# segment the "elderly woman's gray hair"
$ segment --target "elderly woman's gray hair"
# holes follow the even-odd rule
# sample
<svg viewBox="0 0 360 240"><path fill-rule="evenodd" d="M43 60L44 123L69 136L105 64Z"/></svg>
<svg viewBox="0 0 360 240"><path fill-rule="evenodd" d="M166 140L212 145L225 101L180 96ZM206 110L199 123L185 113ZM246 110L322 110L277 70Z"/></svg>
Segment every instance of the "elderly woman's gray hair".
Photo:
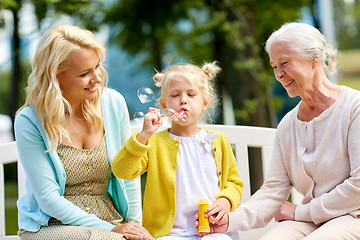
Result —
<svg viewBox="0 0 360 240"><path fill-rule="evenodd" d="M319 30L312 26L304 23L293 22L291 23L286 23L279 29L272 33L266 42L265 47L266 52L270 54L271 47L273 43L281 41L286 43L290 45L297 52L305 57L309 59L313 59L319 57L326 73L332 72L336 71L336 63L337 51L334 47L327 43L323 34L321 34Z"/></svg>

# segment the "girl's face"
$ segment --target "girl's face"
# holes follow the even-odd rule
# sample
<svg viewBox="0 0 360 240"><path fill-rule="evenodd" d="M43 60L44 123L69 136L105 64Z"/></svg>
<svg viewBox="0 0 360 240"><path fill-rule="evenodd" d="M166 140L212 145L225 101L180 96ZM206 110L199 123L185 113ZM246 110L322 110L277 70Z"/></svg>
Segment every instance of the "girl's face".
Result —
<svg viewBox="0 0 360 240"><path fill-rule="evenodd" d="M102 81L101 77L100 62L99 56L95 50L82 48L78 51L74 52L69 56L66 68L58 77L59 82L62 93L64 97L71 104L80 104L82 100L89 99L94 99L97 95L97 90L98 86Z"/></svg>
<svg viewBox="0 0 360 240"><path fill-rule="evenodd" d="M281 42L275 42L271 45L270 52L270 63L274 70L274 74L276 78L283 86L286 90L289 96L292 97L301 96L303 92L307 89L311 89L312 87L314 75L314 68L313 61L310 60L301 55L297 52L288 44Z"/></svg>
<svg viewBox="0 0 360 240"><path fill-rule="evenodd" d="M160 100L161 107L164 109L171 109L177 112L182 110L186 112L187 116L184 120L173 121L173 124L184 126L188 126L197 127L197 124L203 111L206 110L208 104L205 100L201 92L197 86L193 84L190 80L181 75L175 75L173 79L170 80L169 85L168 92L164 99Z"/></svg>

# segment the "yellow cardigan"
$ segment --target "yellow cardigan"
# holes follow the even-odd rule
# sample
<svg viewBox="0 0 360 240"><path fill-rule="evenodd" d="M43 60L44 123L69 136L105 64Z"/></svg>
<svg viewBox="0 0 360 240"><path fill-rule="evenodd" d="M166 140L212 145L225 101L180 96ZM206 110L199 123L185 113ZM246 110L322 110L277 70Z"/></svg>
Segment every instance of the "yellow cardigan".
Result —
<svg viewBox="0 0 360 240"><path fill-rule="evenodd" d="M154 134L148 141L146 146L137 141L136 137L139 133L134 133L115 156L112 162L112 169L115 175L120 178L130 180L135 178L147 171L147 180L144 197L143 218L143 226L156 238L167 235L172 229L175 217L175 181L177 166L177 158L180 141L173 139L168 133L168 129ZM243 183L239 175L237 166L233 152L226 136L220 132L214 131L219 137L212 140L212 146L219 179L220 191L215 198L226 197L232 204L231 210L235 209L239 204L242 196Z"/></svg>

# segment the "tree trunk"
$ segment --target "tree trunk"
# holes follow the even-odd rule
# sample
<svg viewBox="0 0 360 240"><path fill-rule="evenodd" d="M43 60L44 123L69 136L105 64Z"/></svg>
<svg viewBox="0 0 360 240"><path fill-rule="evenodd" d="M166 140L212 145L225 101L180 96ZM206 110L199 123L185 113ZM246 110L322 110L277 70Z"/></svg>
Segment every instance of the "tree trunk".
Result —
<svg viewBox="0 0 360 240"><path fill-rule="evenodd" d="M19 106L18 107L19 97L19 89L21 72L20 67L20 42L18 28L19 21L18 14L18 10L16 9L12 9L13 21L13 28L12 55L11 53L12 61L12 75L11 88L9 101L8 106L8 113L11 117L13 121L14 120L15 114Z"/></svg>
<svg viewBox="0 0 360 240"><path fill-rule="evenodd" d="M254 44L246 44L241 48L233 46L231 42L227 42L223 33L219 31L214 33L215 37L215 59L219 60L222 68L222 72L218 80L218 87L220 94L226 91L231 95L234 111L242 111L247 118L243 118L237 114L236 119L236 125L242 125L265 126L273 126L274 118L275 114L272 105L271 93L268 86L264 86L261 80L260 74L265 70L261 60L260 53ZM263 184L262 173L261 149L253 148L248 149L249 156L251 191L253 193ZM235 10L234 6L227 6L228 16L230 22L236 20L241 22L243 27L240 29L235 29L232 31L238 31L237 36L240 38L246 36L255 40L252 23L251 14L247 14L247 18L240 12ZM238 63L244 66L247 60L252 60L257 62L256 66L250 68L244 67L239 67ZM256 103L254 110L247 106L244 101L252 101Z"/></svg>

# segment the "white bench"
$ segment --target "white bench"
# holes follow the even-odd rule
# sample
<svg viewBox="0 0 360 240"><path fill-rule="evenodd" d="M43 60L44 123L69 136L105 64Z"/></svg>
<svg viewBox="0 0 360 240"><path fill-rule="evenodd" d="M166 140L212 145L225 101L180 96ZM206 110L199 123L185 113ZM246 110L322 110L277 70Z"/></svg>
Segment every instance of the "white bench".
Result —
<svg viewBox="0 0 360 240"><path fill-rule="evenodd" d="M244 181L243 202L249 199L251 195L250 186L249 162L248 153L248 147L260 148L262 153L262 159L263 177L265 178L271 157L273 145L273 140L275 135L276 129L272 128L268 128L247 126L210 125L209 125L204 125L204 127L222 132L228 137L229 141L234 147L236 160L239 167L240 178ZM3 144L0 145L0 230L0 239L21 239L16 236L7 236L5 232L5 210L4 187L4 165L15 162L18 162L18 193L21 197L25 192L25 174L19 161L16 144L15 142ZM240 238L248 240L258 239L268 228L256 229L244 232L239 232ZM293 202L299 203L301 199L301 196L293 190L292 195ZM131 132L141 131L141 126L131 126Z"/></svg>

